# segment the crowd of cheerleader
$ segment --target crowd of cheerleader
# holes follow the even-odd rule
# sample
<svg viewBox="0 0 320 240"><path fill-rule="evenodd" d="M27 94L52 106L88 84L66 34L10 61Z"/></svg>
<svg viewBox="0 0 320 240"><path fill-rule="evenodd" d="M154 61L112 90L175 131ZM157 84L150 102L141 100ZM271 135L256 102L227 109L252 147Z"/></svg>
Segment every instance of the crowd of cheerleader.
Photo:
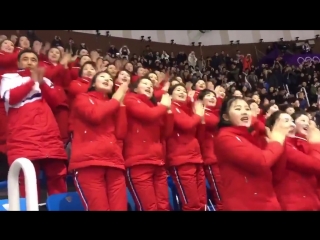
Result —
<svg viewBox="0 0 320 240"><path fill-rule="evenodd" d="M90 211L127 210L126 188L130 190L138 211L166 211L170 209L167 177L171 175L183 211L205 211L207 202L206 179L209 183L212 197L217 210L320 210L319 176L320 172L320 132L308 114L289 105L282 110L274 103L261 106L258 94L249 99L242 96L241 92L236 91L231 95L226 95L226 88L199 79L186 85L179 77L171 77L163 72L153 72L140 66L135 70L129 61L122 66L104 62L95 51L90 54L84 50L75 58L56 47L49 48L44 59L39 52L41 46L31 48L27 38L20 38L16 47L9 39L0 42L0 67L3 75L0 83L1 105L0 111L1 142L1 152L5 154L9 165L20 156L31 160L37 173L44 170L49 195L67 192L66 177L68 172L73 174L75 185L85 209ZM19 181L21 195L25 196L23 174ZM69 161L64 148L71 142L71 153Z"/></svg>

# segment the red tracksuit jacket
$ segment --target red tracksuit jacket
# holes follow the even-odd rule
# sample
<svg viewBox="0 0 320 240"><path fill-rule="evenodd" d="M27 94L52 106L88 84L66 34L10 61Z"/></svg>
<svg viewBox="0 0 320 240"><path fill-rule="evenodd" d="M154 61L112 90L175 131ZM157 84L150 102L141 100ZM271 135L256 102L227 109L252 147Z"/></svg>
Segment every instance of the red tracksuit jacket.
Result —
<svg viewBox="0 0 320 240"><path fill-rule="evenodd" d="M1 75L7 72L10 72L17 69L17 60L19 52L19 51L13 53L9 53L2 51L0 51L0 73ZM5 153L6 153L6 133L7 119L7 115L5 111L4 102L1 98L0 103L0 152ZM0 88L1 86L1 81L0 83Z"/></svg>
<svg viewBox="0 0 320 240"><path fill-rule="evenodd" d="M204 136L201 140L200 136L198 136L201 149L202 157L205 165L210 165L217 164L217 160L215 155L214 152L214 136L216 135L217 129L217 125L220 119L216 116L215 112L215 108L208 108L208 106L205 110L205 131Z"/></svg>
<svg viewBox="0 0 320 240"><path fill-rule="evenodd" d="M116 144L117 139L122 139L126 136L127 125L126 110L117 100L113 99L110 100L104 96L102 92L91 91L93 92L84 93L77 96L72 107L75 118L73 124L73 130L72 151L69 166L69 170L73 170L90 166L104 166L124 169L124 162L120 147Z"/></svg>
<svg viewBox="0 0 320 240"><path fill-rule="evenodd" d="M273 173L272 168L277 161L281 159L284 148L280 143L274 142L269 143L263 151L255 145L257 140L251 135L246 127L222 127L219 131L214 140L215 152L218 161L223 187L221 193L221 197L224 210L241 210L245 211L250 210L282 210L276 196L273 186Z"/></svg>
<svg viewBox="0 0 320 240"><path fill-rule="evenodd" d="M89 87L91 83L91 79L86 77L82 77L81 79L80 77L75 80L72 80L69 86L68 91L69 105L71 108L71 110L69 116L69 132L72 132L72 123L74 118L72 109L72 105L75 98L79 94L87 92Z"/></svg>
<svg viewBox="0 0 320 240"><path fill-rule="evenodd" d="M64 143L67 143L69 139L68 129L69 113L69 108L68 99L66 94L64 90L66 84L65 82L68 78L65 76L69 76L69 70L64 68L64 66L59 64L55 65L50 62L44 61L40 64L45 68L45 77L46 77L53 80L52 81L55 85L56 90L57 88L57 93L61 95L60 98L65 100L60 104L60 105L53 109L52 110L54 114L56 120L58 124L61 136Z"/></svg>
<svg viewBox="0 0 320 240"><path fill-rule="evenodd" d="M10 164L19 157L25 157L31 160L48 159L57 159L66 160L67 158L57 124L50 108L54 108L60 104L63 100L59 98L60 96L50 81L46 78L42 84L35 83L30 77L30 71L21 70L16 73L3 75L1 83L1 98L5 99L8 110L8 122L7 127L8 131L7 138L7 145L8 161Z"/></svg>
<svg viewBox="0 0 320 240"><path fill-rule="evenodd" d="M197 115L193 113L187 102L173 102L171 107L174 117L174 128L173 132L169 138L167 139L166 146L167 162L168 166L177 166L188 163L203 163L200 147L197 138L197 136L204 139L204 134L205 124L200 124L201 118ZM197 130L199 131L197 134Z"/></svg>
<svg viewBox="0 0 320 240"><path fill-rule="evenodd" d="M143 164L164 165L164 159L163 148L161 140L171 134L173 130L173 118L172 114L167 114L167 108L162 105L154 106L152 102L146 96L141 94L130 93L126 95L124 103L125 103L127 110L127 117L129 122L127 135L124 141L123 147L123 151L126 167L130 167Z"/></svg>
<svg viewBox="0 0 320 240"><path fill-rule="evenodd" d="M286 153L285 153L287 160L286 169L283 180L274 186L279 201L283 210L296 211L308 211L312 210L316 211L320 209L320 202L317 193L317 181L316 176L320 176L320 144L310 144L303 139L294 137L288 137L286 140ZM303 144L307 144L309 149L307 154L304 153ZM306 142L301 144L302 141Z"/></svg>

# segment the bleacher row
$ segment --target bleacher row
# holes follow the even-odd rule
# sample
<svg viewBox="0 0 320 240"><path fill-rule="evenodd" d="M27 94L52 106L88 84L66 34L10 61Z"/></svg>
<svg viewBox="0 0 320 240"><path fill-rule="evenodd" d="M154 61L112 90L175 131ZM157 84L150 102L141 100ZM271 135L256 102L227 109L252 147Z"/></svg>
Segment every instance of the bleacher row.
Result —
<svg viewBox="0 0 320 240"><path fill-rule="evenodd" d="M48 211L84 211L84 208L82 204L79 196L77 192L66 192L68 193L56 194L52 195L47 198L46 205ZM175 186L170 176L168 178L168 190L169 194L170 206L172 211L181 211L180 202ZM129 190L127 188L128 211L137 211L133 198ZM207 187L207 197L208 195L207 204L207 211L216 211L211 198L208 181L206 185ZM0 211L8 211L8 199L0 200ZM20 211L27 211L26 204L26 198L20 198ZM5 190L8 186L8 181L4 181L0 183L0 190ZM45 185L46 183L45 176L42 171L40 177L41 181L40 184ZM73 178L72 174L67 176L67 181L69 184L73 184Z"/></svg>

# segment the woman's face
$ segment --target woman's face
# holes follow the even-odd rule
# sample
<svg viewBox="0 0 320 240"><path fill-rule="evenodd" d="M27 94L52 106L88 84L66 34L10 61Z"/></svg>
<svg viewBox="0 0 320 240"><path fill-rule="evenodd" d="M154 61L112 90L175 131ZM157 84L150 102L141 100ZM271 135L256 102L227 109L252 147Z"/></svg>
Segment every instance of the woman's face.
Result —
<svg viewBox="0 0 320 240"><path fill-rule="evenodd" d="M149 77L154 85L158 82L158 78L156 74L152 73L151 74L150 72Z"/></svg>
<svg viewBox="0 0 320 240"><path fill-rule="evenodd" d="M260 112L260 109L257 103L255 102L254 102L250 104L250 108L252 112L252 114L255 118Z"/></svg>
<svg viewBox="0 0 320 240"><path fill-rule="evenodd" d="M151 98L153 95L153 91L154 91L153 87L153 83L148 79L142 78L144 79L141 79L136 89L135 88L135 92L139 94L143 94L147 96L149 98Z"/></svg>
<svg viewBox="0 0 320 240"><path fill-rule="evenodd" d="M125 66L125 69L131 73L133 72L133 65L131 63L127 63Z"/></svg>
<svg viewBox="0 0 320 240"><path fill-rule="evenodd" d="M252 98L257 104L260 104L260 97L257 95L253 95Z"/></svg>
<svg viewBox="0 0 320 240"><path fill-rule="evenodd" d="M82 77L86 77L91 78L95 75L96 71L94 67L90 64L86 64L83 69L82 76Z"/></svg>
<svg viewBox="0 0 320 240"><path fill-rule="evenodd" d="M248 89L244 86L242 89L243 92L246 92L247 90Z"/></svg>
<svg viewBox="0 0 320 240"><path fill-rule="evenodd" d="M195 85L195 89L197 90L201 90L200 91L205 89L206 87L206 85L204 81L202 80L198 80Z"/></svg>
<svg viewBox="0 0 320 240"><path fill-rule="evenodd" d="M306 136L307 135L307 131L310 124L310 120L307 115L302 115L295 120L296 128L296 133L298 133Z"/></svg>
<svg viewBox="0 0 320 240"><path fill-rule="evenodd" d="M187 92L185 88L181 86L178 86L173 90L172 95L172 100L181 101L186 101L187 97Z"/></svg>
<svg viewBox="0 0 320 240"><path fill-rule="evenodd" d="M60 50L56 48L51 48L48 53L48 57L49 61L54 62L52 63L57 63L60 59L61 53L60 55Z"/></svg>
<svg viewBox="0 0 320 240"><path fill-rule="evenodd" d="M140 77L144 76L145 72L145 69L141 67L140 66L137 72L137 75Z"/></svg>
<svg viewBox="0 0 320 240"><path fill-rule="evenodd" d="M109 73L103 72L97 76L95 84L95 88L97 91L101 91L106 93L110 93L112 92L113 84L113 80Z"/></svg>
<svg viewBox="0 0 320 240"><path fill-rule="evenodd" d="M125 71L120 71L117 79L117 82L121 84L125 82L131 83L130 82L130 75Z"/></svg>
<svg viewBox="0 0 320 240"><path fill-rule="evenodd" d="M209 92L204 96L203 101L204 106L209 107L214 107L216 104L216 98L215 94L211 93L213 92Z"/></svg>
<svg viewBox="0 0 320 240"><path fill-rule="evenodd" d="M89 54L87 50L85 49L81 49L79 53L79 55L80 57L84 55L88 55Z"/></svg>
<svg viewBox="0 0 320 240"><path fill-rule="evenodd" d="M272 92L274 91L274 88L272 87L270 87L269 91Z"/></svg>
<svg viewBox="0 0 320 240"><path fill-rule="evenodd" d="M225 113L223 116L225 120L229 120L233 126L239 126L250 127L251 125L252 112L250 108L247 103L244 100L240 99L236 99L238 100L234 100L231 105L229 111L227 115Z"/></svg>
<svg viewBox="0 0 320 240"><path fill-rule="evenodd" d="M91 61L91 58L90 57L86 55L87 56L83 56L81 59L79 63L81 67L85 62Z"/></svg>
<svg viewBox="0 0 320 240"><path fill-rule="evenodd" d="M225 88L224 88L220 86L219 91L218 89L219 93L219 96L222 98L226 97L225 96Z"/></svg>
<svg viewBox="0 0 320 240"><path fill-rule="evenodd" d="M292 107L288 107L286 110L286 113L290 115L292 115L295 111L296 110Z"/></svg>
<svg viewBox="0 0 320 240"><path fill-rule="evenodd" d="M115 77L117 73L117 69L116 69L115 65L109 65L107 69L107 70L112 77Z"/></svg>
<svg viewBox="0 0 320 240"><path fill-rule="evenodd" d="M267 116L269 116L273 113L279 110L278 106L275 104L273 105L269 108L267 112Z"/></svg>
<svg viewBox="0 0 320 240"><path fill-rule="evenodd" d="M19 41L19 46L24 49L29 48L30 46L30 42L27 37L23 36L22 36Z"/></svg>
<svg viewBox="0 0 320 240"><path fill-rule="evenodd" d="M1 46L1 51L7 52L8 53L12 53L14 49L14 45L13 42L12 42L9 40L4 40Z"/></svg>

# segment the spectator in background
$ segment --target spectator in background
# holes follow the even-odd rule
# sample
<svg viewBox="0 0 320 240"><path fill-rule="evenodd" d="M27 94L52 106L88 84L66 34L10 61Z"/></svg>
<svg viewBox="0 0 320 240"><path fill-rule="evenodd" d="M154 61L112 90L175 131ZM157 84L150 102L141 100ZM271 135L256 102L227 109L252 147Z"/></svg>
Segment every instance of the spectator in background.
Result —
<svg viewBox="0 0 320 240"><path fill-rule="evenodd" d="M195 67L197 63L197 59L193 50L189 55L188 58L188 64L194 68Z"/></svg>
<svg viewBox="0 0 320 240"><path fill-rule="evenodd" d="M174 57L173 59L170 59L170 56L165 52L167 51L163 51L161 57L161 59L165 60L169 60L170 62L174 62L174 59L173 61Z"/></svg>
<svg viewBox="0 0 320 240"><path fill-rule="evenodd" d="M128 47L125 45L121 47L119 51L120 55L121 58L125 58L125 59L129 60L130 51Z"/></svg>
<svg viewBox="0 0 320 240"><path fill-rule="evenodd" d="M269 45L268 47L267 45L266 54L267 55L273 51L273 48Z"/></svg>
<svg viewBox="0 0 320 240"><path fill-rule="evenodd" d="M107 55L108 55L113 59L115 59L117 55L118 53L119 55L119 52L115 47L114 45L110 45L110 47L107 53Z"/></svg>
<svg viewBox="0 0 320 240"><path fill-rule="evenodd" d="M251 69L252 61L252 59L251 54L247 54L245 58L243 58L243 71L245 71L247 69Z"/></svg>
<svg viewBox="0 0 320 240"><path fill-rule="evenodd" d="M302 46L302 53L305 54L312 53L311 48L308 42L309 41L305 41L305 42Z"/></svg>
<svg viewBox="0 0 320 240"><path fill-rule="evenodd" d="M60 36L55 36L52 42L51 41L51 45L52 47L63 46L62 40L61 40Z"/></svg>
<svg viewBox="0 0 320 240"><path fill-rule="evenodd" d="M188 60L186 59L188 58L184 51L180 51L177 56L176 58L177 64L183 63Z"/></svg>
<svg viewBox="0 0 320 240"><path fill-rule="evenodd" d="M149 53L152 53L152 48L151 50L150 45L146 45L146 46L142 53L142 56L145 57L151 54Z"/></svg>
<svg viewBox="0 0 320 240"><path fill-rule="evenodd" d="M77 48L75 43L73 39L71 38L70 37L68 43L65 47L65 51L69 53L73 56L75 56L77 53Z"/></svg>

